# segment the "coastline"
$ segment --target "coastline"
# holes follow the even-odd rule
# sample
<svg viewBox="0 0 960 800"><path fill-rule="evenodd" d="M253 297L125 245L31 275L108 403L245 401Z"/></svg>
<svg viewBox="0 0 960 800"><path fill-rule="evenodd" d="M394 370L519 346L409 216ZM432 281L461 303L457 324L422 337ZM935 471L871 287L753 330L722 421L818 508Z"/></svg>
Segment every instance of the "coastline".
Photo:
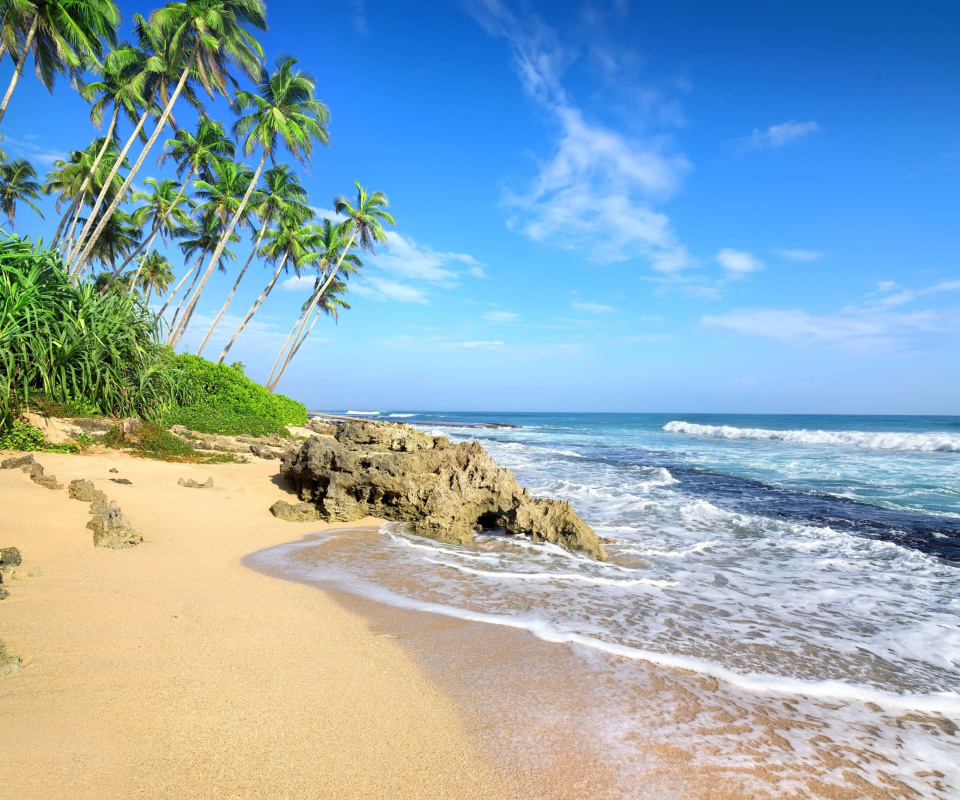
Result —
<svg viewBox="0 0 960 800"><path fill-rule="evenodd" d="M24 561L2 605L3 637L9 651L23 660L23 669L0 680L0 713L5 721L0 752L9 781L28 797L239 797L392 796L497 798L518 796L515 785L481 758L448 697L423 675L397 643L372 631L364 619L311 587L273 579L241 566L243 556L328 527L319 522L301 526L274 519L267 510L273 501L289 497L274 461L210 466L161 463L118 454L76 456L41 453L36 458L65 485L74 478L88 478L117 502L146 540L136 548L115 551L92 547L87 505L38 486L17 469L0 472L5 513L0 520L0 542L20 549ZM214 488L198 490L177 486L180 477L203 481L213 476ZM131 485L109 483L111 467Z"/></svg>

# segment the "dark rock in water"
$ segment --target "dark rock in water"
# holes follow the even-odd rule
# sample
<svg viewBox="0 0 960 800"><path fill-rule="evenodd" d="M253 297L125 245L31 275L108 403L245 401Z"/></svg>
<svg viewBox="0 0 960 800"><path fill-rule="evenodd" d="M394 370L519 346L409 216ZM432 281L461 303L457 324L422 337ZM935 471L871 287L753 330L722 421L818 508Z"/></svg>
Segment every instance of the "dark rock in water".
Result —
<svg viewBox="0 0 960 800"><path fill-rule="evenodd" d="M205 482L201 483L192 478L188 479L180 478L178 481L178 485L189 488L201 489L208 488L212 488L214 484L211 476Z"/></svg>
<svg viewBox="0 0 960 800"><path fill-rule="evenodd" d="M10 547L6 548L0 548L0 573L11 571L22 564L22 558L19 549L15 547ZM2 574L0 574L0 582L2 582Z"/></svg>
<svg viewBox="0 0 960 800"><path fill-rule="evenodd" d="M109 478L110 481L118 484L127 485L132 485L132 481L128 479L124 478Z"/></svg>
<svg viewBox="0 0 960 800"><path fill-rule="evenodd" d="M578 518L567 503L531 498L509 470L499 467L478 442L454 444L444 437L434 437L404 425L366 421L335 422L333 438L315 436L284 456L280 471L291 481L303 501L313 503L322 518L346 522L370 516L413 523L415 532L441 541L464 545L472 543L472 532L477 528L502 526L512 533L529 535L536 541L551 541L603 561L606 553L596 533Z"/></svg>
<svg viewBox="0 0 960 800"><path fill-rule="evenodd" d="M280 499L269 508L274 517L287 521L296 522L315 521L320 517L314 505L304 502L292 504Z"/></svg>
<svg viewBox="0 0 960 800"><path fill-rule="evenodd" d="M84 502L92 503L101 500L105 501L106 497L102 491L96 489L93 483L86 479L75 479L69 484L68 493L69 497Z"/></svg>
<svg viewBox="0 0 960 800"><path fill-rule="evenodd" d="M9 655L4 644L0 639L0 678L19 670L22 666L20 657Z"/></svg>
<svg viewBox="0 0 960 800"><path fill-rule="evenodd" d="M92 520L86 526L93 531L93 541L95 546L116 549L132 547L142 542L142 536L132 528L129 520L115 502L97 501L92 505L91 512L94 516Z"/></svg>

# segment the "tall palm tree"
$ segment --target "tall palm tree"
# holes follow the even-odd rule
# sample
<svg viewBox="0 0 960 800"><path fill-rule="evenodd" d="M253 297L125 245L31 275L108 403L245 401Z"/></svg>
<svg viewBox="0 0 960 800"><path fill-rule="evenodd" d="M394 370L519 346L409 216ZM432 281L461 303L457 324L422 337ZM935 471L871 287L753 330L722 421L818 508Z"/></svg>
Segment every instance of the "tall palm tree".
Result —
<svg viewBox="0 0 960 800"><path fill-rule="evenodd" d="M171 68L175 65L179 68L179 78L163 109L155 129L127 177L121 191L121 196L126 192L163 129L190 76L194 75L211 97L217 93L226 95L230 78L228 66L232 63L251 76L255 76L263 58L262 49L257 41L243 26L248 25L259 30L266 30L265 9L263 0L186 0L170 3L154 12L142 28L160 45L157 52L162 54ZM78 268L82 267L107 217L115 211L120 201L119 196L111 204L86 248L78 257Z"/></svg>
<svg viewBox="0 0 960 800"><path fill-rule="evenodd" d="M103 267L115 270L118 259L126 258L137 246L140 240L140 230L134 225L129 214L123 211L118 211L111 217L93 251L93 260L99 262Z"/></svg>
<svg viewBox="0 0 960 800"><path fill-rule="evenodd" d="M223 160L213 167L212 181L198 180L194 181L197 198L207 201L200 206L204 212L208 211L215 215L220 225L221 236L226 242L226 237L233 235L231 224L235 225L239 217L244 225L250 210L245 211L243 201L251 195L254 177L248 167L241 163ZM212 258L199 285L191 295L180 321L176 328L172 331L170 343L175 345L182 336L193 316L197 303L215 264ZM213 247L215 253L219 243Z"/></svg>
<svg viewBox="0 0 960 800"><path fill-rule="evenodd" d="M178 130L174 137L165 143L165 149L158 159L158 166L171 159L176 162L176 175L183 180L184 190L194 177L198 176L207 182L211 179L214 169L221 161L235 158L235 145L226 135L222 125L216 121L200 116L195 134L183 128Z"/></svg>
<svg viewBox="0 0 960 800"><path fill-rule="evenodd" d="M346 220L342 225L341 234L348 237L335 263L330 265L321 275L324 282L316 289L284 343L275 361L266 385L272 391L278 380L273 378L279 363L288 364L292 357L298 341L302 335L314 306L325 296L332 282L344 272L343 267L347 256L354 245L367 252L374 252L375 245L387 243L383 224L395 225L395 221L392 215L384 209L390 205L387 196L381 191L368 192L357 182L357 197L354 203L343 195L335 199L335 211Z"/></svg>
<svg viewBox="0 0 960 800"><path fill-rule="evenodd" d="M281 273L291 265L299 272L299 265L321 245L321 228L314 224L305 224L312 214L308 208L305 214L298 205L291 205L284 208L278 217L278 224L276 229L266 231L266 243L262 246L259 254L265 257L268 263L277 264L273 275L252 305L217 359L217 363L222 363L240 334L271 293Z"/></svg>
<svg viewBox="0 0 960 800"><path fill-rule="evenodd" d="M15 30L14 39L22 35L23 41L9 85L0 105L0 121L4 116L30 52L34 54L37 77L51 91L57 75L67 73L76 78L83 69L85 59L101 60L104 42L111 48L117 43L117 30L121 17L118 7L112 0L19 0L5 3L5 24Z"/></svg>
<svg viewBox="0 0 960 800"><path fill-rule="evenodd" d="M153 190L149 192L134 192L133 201L142 200L147 201L132 213L131 219L139 229L144 230L149 226L150 234L142 240L141 244L128 256L114 272L112 277L114 281L131 261L147 248L148 251L159 234L165 242L168 234L172 234L190 223L189 213L181 207L183 189L177 190L177 181L170 179L160 179L148 178L144 183ZM130 286L131 292L138 275L139 269Z"/></svg>
<svg viewBox="0 0 960 800"><path fill-rule="evenodd" d="M41 185L34 180L36 173L31 163L25 159L15 159L8 162L0 163L0 211L6 215L12 227L15 228L15 216L18 204L23 203L27 205L43 218L43 214L32 200L39 199L42 189Z"/></svg>
<svg viewBox="0 0 960 800"><path fill-rule="evenodd" d="M162 294L166 292L174 278L173 268L166 256L154 249L142 262L135 281L137 288L144 292L144 301L148 302L153 291Z"/></svg>
<svg viewBox="0 0 960 800"><path fill-rule="evenodd" d="M235 135L242 140L244 154L250 156L258 147L262 152L251 183L226 231L227 237L231 234L246 208L256 184L268 158L273 159L281 143L300 163L306 163L311 155L314 140L326 145L330 138L325 125L330 115L325 105L312 96L317 82L312 76L297 69L297 60L286 56L277 58L276 69L271 73L261 68L257 92L236 91L232 108L240 115L249 110L249 114L240 117L233 126ZM220 258L220 247L212 256L203 279L191 303L190 314ZM189 316L185 314L181 326L188 324Z"/></svg>
<svg viewBox="0 0 960 800"><path fill-rule="evenodd" d="M259 252L267 227L277 215L289 208L297 210L306 219L312 213L306 203L307 195L292 169L288 165L278 164L266 170L258 202L254 210L260 221L260 227L249 255L222 307L196 352L200 355L232 301L238 287L253 259Z"/></svg>

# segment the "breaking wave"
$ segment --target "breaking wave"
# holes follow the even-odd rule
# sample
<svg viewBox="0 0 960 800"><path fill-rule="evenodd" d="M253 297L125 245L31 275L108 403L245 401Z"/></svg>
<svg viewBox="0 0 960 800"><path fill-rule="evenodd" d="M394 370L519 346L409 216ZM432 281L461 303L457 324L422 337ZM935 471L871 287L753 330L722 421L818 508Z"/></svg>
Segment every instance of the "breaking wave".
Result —
<svg viewBox="0 0 960 800"><path fill-rule="evenodd" d="M764 441L781 441L796 444L853 446L870 449L910 451L960 453L960 435L948 433L914 433L812 430L777 430L758 428L740 428L729 426L705 425L680 421L671 421L662 427L665 432L729 439L742 439Z"/></svg>

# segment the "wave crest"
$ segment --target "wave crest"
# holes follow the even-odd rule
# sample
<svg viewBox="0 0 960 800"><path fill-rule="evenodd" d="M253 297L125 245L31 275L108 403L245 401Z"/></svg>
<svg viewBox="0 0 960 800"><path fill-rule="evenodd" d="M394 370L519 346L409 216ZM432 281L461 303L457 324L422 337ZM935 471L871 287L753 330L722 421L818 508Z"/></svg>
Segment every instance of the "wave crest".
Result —
<svg viewBox="0 0 960 800"><path fill-rule="evenodd" d="M730 439L742 439L785 442L799 444L856 446L871 449L960 453L960 435L945 433L916 433L804 430L776 430L757 428L741 428L726 426L705 425L680 421L671 421L662 427L667 432Z"/></svg>

